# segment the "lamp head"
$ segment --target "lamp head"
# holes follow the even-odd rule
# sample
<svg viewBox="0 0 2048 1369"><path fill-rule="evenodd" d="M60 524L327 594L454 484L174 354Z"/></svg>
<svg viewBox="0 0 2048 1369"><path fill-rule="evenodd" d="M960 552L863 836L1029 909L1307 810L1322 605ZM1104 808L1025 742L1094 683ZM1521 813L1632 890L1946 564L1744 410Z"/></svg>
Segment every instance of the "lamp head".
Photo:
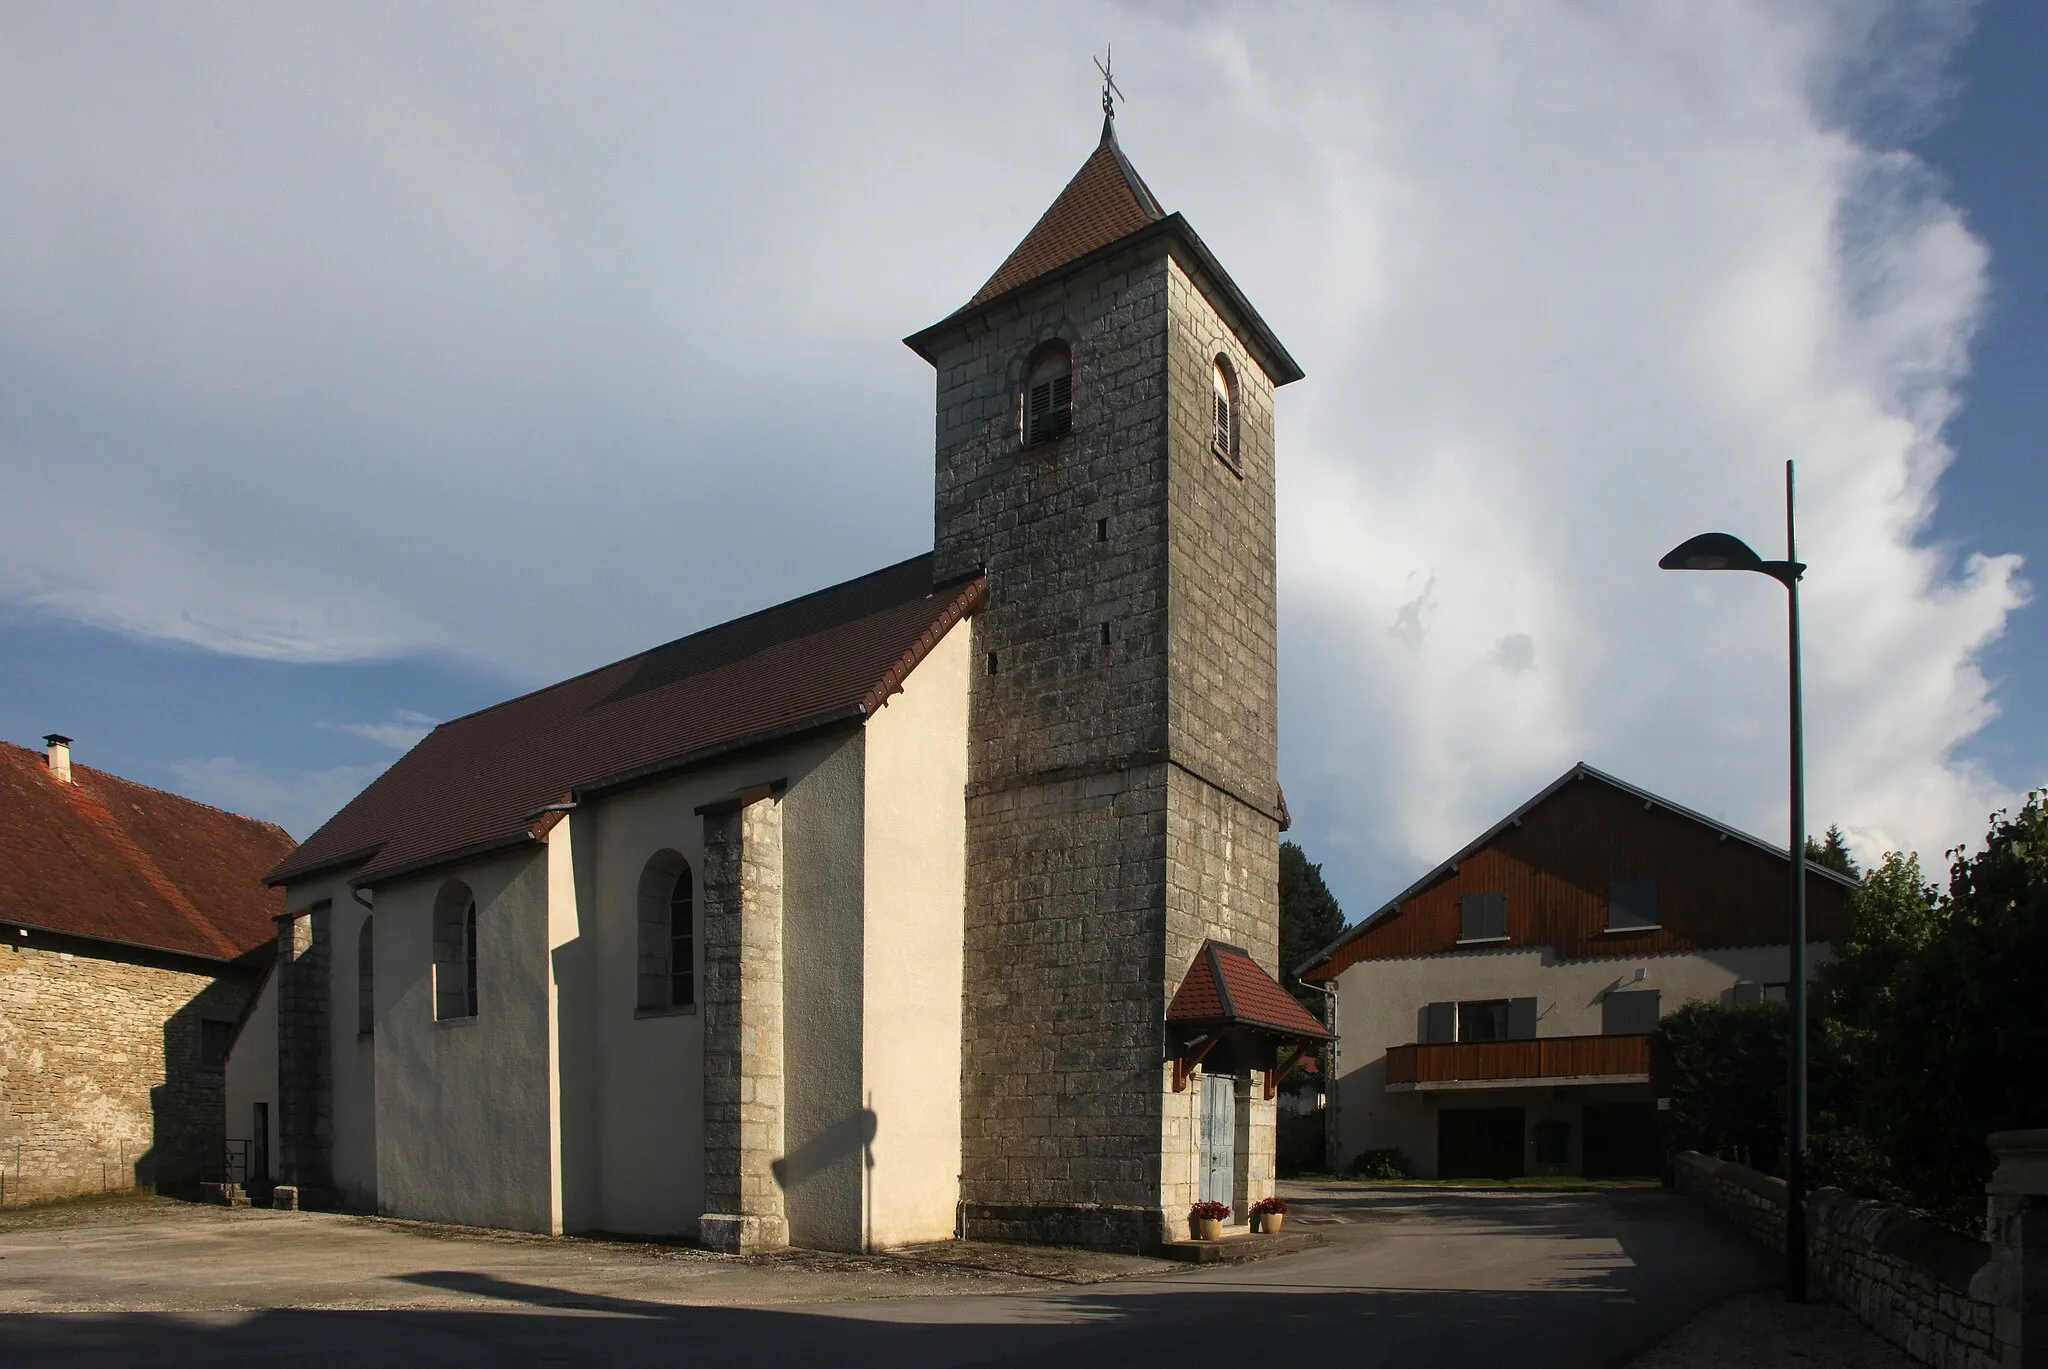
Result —
<svg viewBox="0 0 2048 1369"><path fill-rule="evenodd" d="M1741 539L1727 533L1707 533L1692 537L1665 555L1658 563L1661 568L1669 570L1760 570L1765 562Z"/></svg>

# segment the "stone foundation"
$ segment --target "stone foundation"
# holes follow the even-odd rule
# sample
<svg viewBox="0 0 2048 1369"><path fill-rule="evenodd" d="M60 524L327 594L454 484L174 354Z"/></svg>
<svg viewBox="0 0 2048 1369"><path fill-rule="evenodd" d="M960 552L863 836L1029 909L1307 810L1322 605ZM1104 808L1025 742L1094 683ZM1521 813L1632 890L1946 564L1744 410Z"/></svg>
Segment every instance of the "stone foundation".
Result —
<svg viewBox="0 0 2048 1369"><path fill-rule="evenodd" d="M1157 1208L1074 1205L1014 1206L963 1203L960 1220L960 1239L1056 1245L1133 1254L1154 1254L1161 1248L1167 1227L1167 1214Z"/></svg>

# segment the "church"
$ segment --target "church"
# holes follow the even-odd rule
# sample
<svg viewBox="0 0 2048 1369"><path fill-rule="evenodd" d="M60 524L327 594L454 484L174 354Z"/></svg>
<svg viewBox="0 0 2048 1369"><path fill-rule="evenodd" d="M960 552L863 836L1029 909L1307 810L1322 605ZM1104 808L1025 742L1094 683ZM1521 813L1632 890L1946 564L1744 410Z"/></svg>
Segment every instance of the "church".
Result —
<svg viewBox="0 0 2048 1369"><path fill-rule="evenodd" d="M1278 842L1287 820L1277 772L1274 396L1302 372L1184 217L1165 212L1121 149L1108 108L1098 146L1012 254L961 309L904 341L936 371L933 550L439 726L268 874L285 893L276 956L228 1059L228 1136L263 1128L264 1182L294 1185L301 1200L403 1217L547 1233L594 1231L666 1236L737 1254L793 1246L852 1251L961 1237L1147 1250L1185 1234L1192 1203L1221 1200L1237 1222L1274 1187L1275 1067L1327 1034L1276 982Z"/></svg>

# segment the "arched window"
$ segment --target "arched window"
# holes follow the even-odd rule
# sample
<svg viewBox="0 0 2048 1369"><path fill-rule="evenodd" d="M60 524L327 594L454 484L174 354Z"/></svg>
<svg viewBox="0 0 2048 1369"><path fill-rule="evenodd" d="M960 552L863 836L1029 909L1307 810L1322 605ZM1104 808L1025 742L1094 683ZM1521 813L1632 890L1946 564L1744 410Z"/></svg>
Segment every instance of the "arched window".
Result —
<svg viewBox="0 0 2048 1369"><path fill-rule="evenodd" d="M366 915L359 933L357 951L357 1014L359 1035L368 1035L373 1032L375 1019L374 992L373 918Z"/></svg>
<svg viewBox="0 0 2048 1369"><path fill-rule="evenodd" d="M640 879L639 898L638 1006L643 1009L663 1009L695 1005L694 890L691 868L680 854L666 849L650 859Z"/></svg>
<svg viewBox="0 0 2048 1369"><path fill-rule="evenodd" d="M1054 342L1041 347L1034 355L1028 369L1023 406L1024 441L1028 444L1051 440L1066 435L1072 428L1072 364L1070 351L1064 343Z"/></svg>
<svg viewBox="0 0 2048 1369"><path fill-rule="evenodd" d="M470 1017L478 1014L478 985L477 962L478 941L476 900L467 886L457 880L444 885L436 901L433 918L435 1018L439 1021Z"/></svg>
<svg viewBox="0 0 2048 1369"><path fill-rule="evenodd" d="M1238 436L1239 432L1237 390L1234 374L1227 359L1219 355L1212 364L1212 450L1235 467L1239 458Z"/></svg>

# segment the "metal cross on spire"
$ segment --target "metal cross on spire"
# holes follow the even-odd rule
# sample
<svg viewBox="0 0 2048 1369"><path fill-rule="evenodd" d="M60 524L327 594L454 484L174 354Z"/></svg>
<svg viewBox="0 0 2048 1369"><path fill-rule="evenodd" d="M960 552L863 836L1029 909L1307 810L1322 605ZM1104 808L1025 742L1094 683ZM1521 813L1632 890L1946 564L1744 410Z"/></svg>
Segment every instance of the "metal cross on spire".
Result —
<svg viewBox="0 0 2048 1369"><path fill-rule="evenodd" d="M1101 98L1103 111L1106 118L1114 119L1114 110L1112 96L1119 101L1126 98L1116 85L1111 74L1113 49L1106 44L1104 59L1095 59L1095 63L1103 79Z"/></svg>

